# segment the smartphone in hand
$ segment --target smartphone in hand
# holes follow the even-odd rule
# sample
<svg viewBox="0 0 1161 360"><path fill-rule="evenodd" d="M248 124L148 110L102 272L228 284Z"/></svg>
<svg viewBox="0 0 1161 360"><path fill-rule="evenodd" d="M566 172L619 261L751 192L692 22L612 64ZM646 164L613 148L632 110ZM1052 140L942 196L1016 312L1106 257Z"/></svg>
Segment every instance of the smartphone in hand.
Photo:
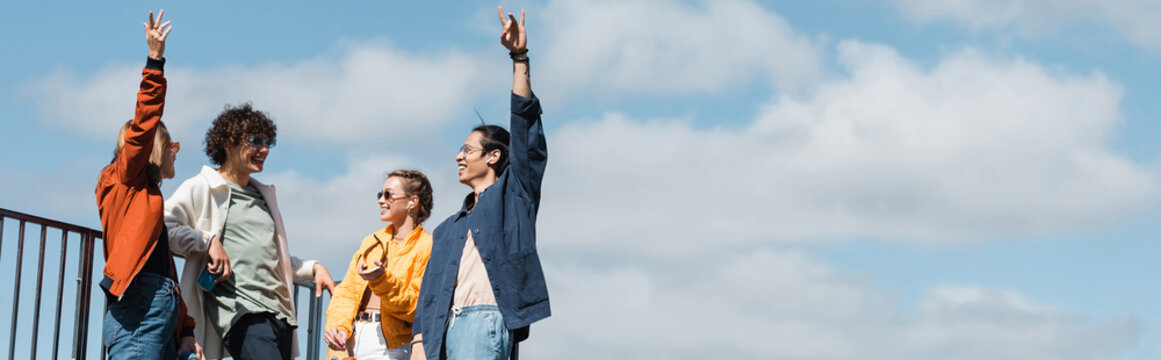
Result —
<svg viewBox="0 0 1161 360"><path fill-rule="evenodd" d="M185 350L179 355L178 359L181 360L199 360L198 356L193 351Z"/></svg>
<svg viewBox="0 0 1161 360"><path fill-rule="evenodd" d="M198 285L205 291L208 292L212 291L216 284L214 280L214 276L209 272L208 268L202 271L197 280Z"/></svg>
<svg viewBox="0 0 1161 360"><path fill-rule="evenodd" d="M382 266L377 266L369 268L368 268L360 272L360 274L368 274L376 271L382 268Z"/></svg>

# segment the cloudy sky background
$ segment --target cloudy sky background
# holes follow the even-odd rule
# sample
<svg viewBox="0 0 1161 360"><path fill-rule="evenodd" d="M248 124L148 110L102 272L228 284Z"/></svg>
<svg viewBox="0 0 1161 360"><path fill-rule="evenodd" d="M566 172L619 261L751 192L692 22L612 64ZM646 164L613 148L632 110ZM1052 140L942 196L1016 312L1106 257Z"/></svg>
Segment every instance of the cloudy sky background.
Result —
<svg viewBox="0 0 1161 360"><path fill-rule="evenodd" d="M1161 70L1161 4L1148 0L852 1L548 1L501 3L512 10L527 9L534 90L543 102L550 154L538 229L554 315L536 326L521 353L530 358L1043 359L1161 359L1161 266L1154 258L1161 253ZM506 125L511 63L499 43L495 4L262 2L126 4L4 4L0 16L0 65L1 207L99 228L93 195L96 173L108 162L118 124L130 118L146 50L140 25L149 9L164 8L175 26L166 49L169 90L164 120L182 146L175 179L162 185L167 195L208 161L201 151L203 134L222 106L248 101L271 114L279 126L279 143L256 178L276 185L294 253L320 260L340 277L359 240L381 225L372 196L392 168L420 168L436 183L432 227L456 208L469 189L455 182L454 152L478 118ZM10 265L14 246L5 240L1 259Z"/></svg>

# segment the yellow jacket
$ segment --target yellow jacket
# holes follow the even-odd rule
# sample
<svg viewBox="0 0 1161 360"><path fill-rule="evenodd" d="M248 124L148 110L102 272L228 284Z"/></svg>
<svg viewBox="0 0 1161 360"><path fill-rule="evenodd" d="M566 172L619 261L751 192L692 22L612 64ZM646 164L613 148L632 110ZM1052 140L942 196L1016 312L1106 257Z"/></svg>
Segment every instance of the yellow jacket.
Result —
<svg viewBox="0 0 1161 360"><path fill-rule="evenodd" d="M348 335L353 337L353 322L365 292L369 290L381 299L381 329L390 349L411 341L411 333L418 296L426 265L430 256L433 237L419 225L400 242L391 241L395 230L394 225L389 225L365 238L358 250L353 256L345 276L334 292L327 310L325 330L335 327L345 330ZM376 260L382 261L387 252L384 275L371 282L363 280L359 275L360 265L364 263L373 268ZM343 358L349 355L328 349L327 359L337 355Z"/></svg>

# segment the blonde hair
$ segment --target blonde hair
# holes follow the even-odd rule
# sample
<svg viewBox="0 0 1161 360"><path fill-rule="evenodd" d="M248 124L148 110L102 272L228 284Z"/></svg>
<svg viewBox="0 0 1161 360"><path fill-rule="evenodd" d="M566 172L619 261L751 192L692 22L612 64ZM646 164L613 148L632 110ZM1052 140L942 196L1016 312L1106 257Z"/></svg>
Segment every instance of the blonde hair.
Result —
<svg viewBox="0 0 1161 360"><path fill-rule="evenodd" d="M146 169L147 176L152 183L160 183L162 179L161 174L161 169L166 149L164 144L173 141L164 123L158 120L158 128L155 133L153 146ZM121 127L118 135L118 139L113 153L114 155L110 163L111 164L117 160L126 141L126 134L133 120L128 120Z"/></svg>

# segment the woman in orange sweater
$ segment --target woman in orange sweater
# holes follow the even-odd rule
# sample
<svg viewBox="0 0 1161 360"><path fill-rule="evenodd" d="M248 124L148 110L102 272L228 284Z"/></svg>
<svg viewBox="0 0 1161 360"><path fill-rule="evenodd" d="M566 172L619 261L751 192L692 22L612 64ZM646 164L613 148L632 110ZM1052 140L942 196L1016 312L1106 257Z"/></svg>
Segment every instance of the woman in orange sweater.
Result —
<svg viewBox="0 0 1161 360"><path fill-rule="evenodd" d="M151 11L145 26L149 55L138 94L135 117L121 127L113 159L100 173L96 190L97 205L103 229L105 265L100 286L106 292L108 306L103 321L103 341L110 359L176 359L179 352L191 352L202 358L202 352L193 335L194 319L188 316L177 287L177 277L163 221L163 200L160 189L161 179L174 178L174 163L179 144L172 141L161 119L166 91L166 80L163 73L165 40L170 30L169 22L161 23L162 11L155 19Z"/></svg>
<svg viewBox="0 0 1161 360"><path fill-rule="evenodd" d="M391 224L365 238L353 256L349 268L340 285L336 287L328 308L324 339L329 347L327 359L354 357L360 360L383 359L409 359L412 340L411 329L421 283L432 245L432 237L420 224L429 217L433 204L431 183L422 173L412 170L396 170L389 175L377 197L381 220Z"/></svg>

